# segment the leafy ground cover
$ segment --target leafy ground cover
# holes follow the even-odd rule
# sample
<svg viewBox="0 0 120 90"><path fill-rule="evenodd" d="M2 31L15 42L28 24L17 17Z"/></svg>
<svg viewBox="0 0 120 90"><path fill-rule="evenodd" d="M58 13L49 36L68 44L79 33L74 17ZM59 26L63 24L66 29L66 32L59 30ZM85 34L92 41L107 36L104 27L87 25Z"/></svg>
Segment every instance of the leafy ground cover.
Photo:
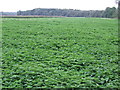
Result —
<svg viewBox="0 0 120 90"><path fill-rule="evenodd" d="M120 84L119 82L118 55L118 31L117 20L113 19L109 19L87 18L3 18L2 23L3 21L2 30L2 36L3 40L2 47L3 52L2 53L3 58L2 61L2 78L3 88L34 88L32 87L39 88L119 88Z"/></svg>

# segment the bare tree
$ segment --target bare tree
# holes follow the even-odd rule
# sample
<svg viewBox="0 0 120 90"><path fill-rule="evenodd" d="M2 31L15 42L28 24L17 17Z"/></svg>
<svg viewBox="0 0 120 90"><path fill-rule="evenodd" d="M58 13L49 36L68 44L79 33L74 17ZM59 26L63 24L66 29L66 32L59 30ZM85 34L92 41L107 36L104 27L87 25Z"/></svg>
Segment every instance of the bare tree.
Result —
<svg viewBox="0 0 120 90"><path fill-rule="evenodd" d="M116 4L118 4L118 19L120 19L120 0L115 0Z"/></svg>
<svg viewBox="0 0 120 90"><path fill-rule="evenodd" d="M118 19L120 19L120 0L118 0Z"/></svg>

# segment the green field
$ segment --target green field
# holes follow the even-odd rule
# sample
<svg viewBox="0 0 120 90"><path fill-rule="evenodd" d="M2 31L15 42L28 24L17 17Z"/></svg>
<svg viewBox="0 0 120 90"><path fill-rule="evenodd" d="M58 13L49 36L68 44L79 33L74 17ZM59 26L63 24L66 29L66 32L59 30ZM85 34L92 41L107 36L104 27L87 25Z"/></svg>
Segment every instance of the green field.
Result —
<svg viewBox="0 0 120 90"><path fill-rule="evenodd" d="M119 75L118 77L119 72L118 65L118 28L116 19L111 19L89 18L3 18L2 23L3 21L2 28L2 36L3 40L2 47L2 54L3 58L2 60L3 88L31 88L35 87L36 88L120 88Z"/></svg>

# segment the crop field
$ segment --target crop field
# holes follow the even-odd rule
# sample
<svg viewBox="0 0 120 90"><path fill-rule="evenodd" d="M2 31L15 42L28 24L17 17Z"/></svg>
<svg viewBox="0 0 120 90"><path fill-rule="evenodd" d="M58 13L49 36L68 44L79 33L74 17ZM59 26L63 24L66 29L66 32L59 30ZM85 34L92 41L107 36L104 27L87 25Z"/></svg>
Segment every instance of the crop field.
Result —
<svg viewBox="0 0 120 90"><path fill-rule="evenodd" d="M71 18L64 17L62 18L2 18L2 40L3 38L2 45L2 82L3 88L120 88L119 71L118 66L119 68L118 55L118 31L117 20L115 19L88 18Z"/></svg>

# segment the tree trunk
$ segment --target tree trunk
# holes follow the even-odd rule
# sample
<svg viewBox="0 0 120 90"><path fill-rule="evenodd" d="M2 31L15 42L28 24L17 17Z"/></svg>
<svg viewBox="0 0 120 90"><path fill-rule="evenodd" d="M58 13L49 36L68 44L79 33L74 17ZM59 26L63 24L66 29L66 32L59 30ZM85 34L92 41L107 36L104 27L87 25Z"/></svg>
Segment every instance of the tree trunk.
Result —
<svg viewBox="0 0 120 90"><path fill-rule="evenodd" d="M120 0L118 3L118 19L120 19Z"/></svg>

